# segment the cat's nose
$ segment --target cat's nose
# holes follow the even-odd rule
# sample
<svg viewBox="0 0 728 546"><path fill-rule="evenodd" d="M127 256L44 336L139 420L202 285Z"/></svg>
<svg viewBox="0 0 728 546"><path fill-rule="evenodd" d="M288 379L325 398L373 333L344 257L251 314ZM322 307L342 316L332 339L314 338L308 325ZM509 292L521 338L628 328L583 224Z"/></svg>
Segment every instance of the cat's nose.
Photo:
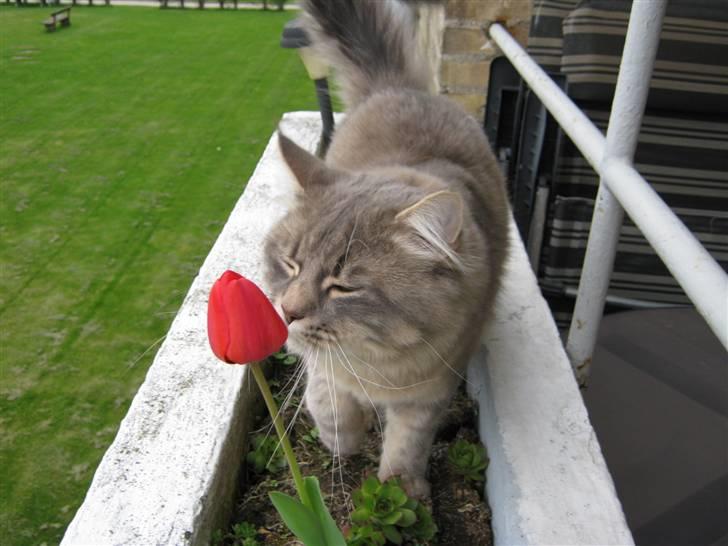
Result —
<svg viewBox="0 0 728 546"><path fill-rule="evenodd" d="M296 309L290 310L285 306L282 306L283 315L287 324L290 325L293 321L302 319L304 317L304 313Z"/></svg>

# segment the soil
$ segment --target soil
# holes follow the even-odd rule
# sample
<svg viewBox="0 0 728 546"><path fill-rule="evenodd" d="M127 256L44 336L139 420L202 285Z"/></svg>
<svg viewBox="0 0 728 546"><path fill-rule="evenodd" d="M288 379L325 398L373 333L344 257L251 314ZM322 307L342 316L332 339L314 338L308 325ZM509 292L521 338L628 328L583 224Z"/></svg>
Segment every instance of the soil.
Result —
<svg viewBox="0 0 728 546"><path fill-rule="evenodd" d="M424 503L430 508L438 530L436 537L427 545L492 546L490 510L482 495L483 483L475 483L454 472L448 463L447 451L450 444L460 438L478 442L476 427L476 409L462 388L453 400L437 433L430 460L429 479L432 486L432 497ZM353 508L351 494L367 476L376 475L381 444L379 430L371 430L360 454L335 460L330 452L310 434L313 427L312 421L305 411L299 411L290 434L295 453L303 475L318 476L325 502L338 525L345 533L351 523L349 517ZM249 465L243 468L241 492L231 526L246 521L252 523L258 530L258 541L263 544L277 546L300 544L284 525L268 497L269 491L281 491L296 497L294 486L287 469L256 474ZM274 393L283 388L293 375L295 367L276 365L271 387ZM284 414L284 421L290 424L301 401L302 384L298 386ZM267 412L261 412L251 436L262 433L273 433ZM227 545L238 545L229 532L222 542Z"/></svg>

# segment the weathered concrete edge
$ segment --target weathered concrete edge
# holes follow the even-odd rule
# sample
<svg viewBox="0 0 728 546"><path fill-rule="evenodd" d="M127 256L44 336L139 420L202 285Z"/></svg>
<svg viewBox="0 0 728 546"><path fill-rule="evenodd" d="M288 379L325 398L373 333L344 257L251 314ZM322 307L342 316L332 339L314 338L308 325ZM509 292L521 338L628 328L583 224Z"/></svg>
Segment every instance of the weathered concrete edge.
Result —
<svg viewBox="0 0 728 546"><path fill-rule="evenodd" d="M625 517L554 322L540 291L514 224L511 222L511 254L504 285L498 300L495 320L483 335L484 346L474 359L468 371L469 391L479 402L479 429L491 460L487 473L486 491L491 505L496 546L533 545L633 545L633 539L626 523Z"/></svg>
<svg viewBox="0 0 728 546"><path fill-rule="evenodd" d="M207 544L211 530L223 520L231 502L245 431L241 427L247 412L248 389L254 389L243 368L221 365L208 350L205 328L207 294L213 281L228 267L261 282L260 255L264 234L285 211L292 191L275 144L270 142L247 188L197 276L114 441L97 470L85 501L68 529L62 544ZM484 339L489 349L477 356L469 372L470 390L480 401L481 434L488 445L491 458L487 484L497 544L632 544L632 540L551 317L541 297L520 243L515 235L513 255L495 323ZM281 124L288 135L314 150L320 128L316 113L287 114Z"/></svg>
<svg viewBox="0 0 728 546"><path fill-rule="evenodd" d="M194 281L116 436L97 469L85 499L65 533L62 545L208 544L212 530L223 522L230 509L241 458L251 398L248 394L255 386L244 367L222 365L211 353L206 338L206 309L209 290L215 279L226 269L233 269L258 282L262 282L262 247L265 235L276 220L285 213L293 193L290 176L283 168L273 136L244 192ZM321 129L315 113L292 113L285 116L280 125L294 140L314 150Z"/></svg>

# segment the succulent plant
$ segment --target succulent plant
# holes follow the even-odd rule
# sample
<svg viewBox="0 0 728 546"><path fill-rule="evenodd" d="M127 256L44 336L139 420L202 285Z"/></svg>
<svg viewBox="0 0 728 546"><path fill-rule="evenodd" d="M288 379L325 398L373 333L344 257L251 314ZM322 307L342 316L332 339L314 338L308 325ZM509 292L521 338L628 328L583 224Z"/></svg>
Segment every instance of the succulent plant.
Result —
<svg viewBox="0 0 728 546"><path fill-rule="evenodd" d="M456 472L474 481L484 481L484 471L488 465L488 458L484 447L479 443L474 443L461 439L455 442L448 450L448 461L452 469Z"/></svg>
<svg viewBox="0 0 728 546"><path fill-rule="evenodd" d="M354 525L351 528L347 537L347 546L383 546L386 544L386 540L382 532L369 525L362 526Z"/></svg>
<svg viewBox="0 0 728 546"><path fill-rule="evenodd" d="M402 544L403 540L410 539L417 541L425 541L433 538L437 530L426 507L413 499L409 498L396 479L382 483L375 477L367 478L360 488L355 490L352 497L355 509L351 516L354 523L349 541L358 540L353 544L378 546L385 543L378 541L383 540L396 544ZM371 533L367 528L371 528Z"/></svg>
<svg viewBox="0 0 728 546"><path fill-rule="evenodd" d="M378 479L371 477L366 479L360 488L353 493L353 500L355 509L351 517L354 522L360 524L368 523L380 529L385 538L395 544L402 544L402 536L397 527L408 527L416 522L416 502L408 497L395 479L381 484Z"/></svg>

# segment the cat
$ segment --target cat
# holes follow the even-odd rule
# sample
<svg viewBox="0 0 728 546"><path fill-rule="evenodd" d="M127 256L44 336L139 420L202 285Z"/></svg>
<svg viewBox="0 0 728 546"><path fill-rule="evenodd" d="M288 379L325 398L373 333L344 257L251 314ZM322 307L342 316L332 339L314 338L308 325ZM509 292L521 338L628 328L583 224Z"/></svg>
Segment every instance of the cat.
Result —
<svg viewBox="0 0 728 546"><path fill-rule="evenodd" d="M384 427L378 478L383 481L395 475L411 496L428 496L427 463L438 422L465 373L468 360L478 346L482 328L490 316L506 258L509 209L503 176L478 123L451 100L427 93L431 76L416 50L415 16L412 7L395 0L305 0L302 4L306 27L317 49L334 67L348 115L335 132L325 160L313 156L279 132L280 152L300 187L295 205L268 235L265 248L266 275L272 299L289 326L288 350L302 355L308 377L304 400L327 448L341 455L354 454L371 426Z"/></svg>

